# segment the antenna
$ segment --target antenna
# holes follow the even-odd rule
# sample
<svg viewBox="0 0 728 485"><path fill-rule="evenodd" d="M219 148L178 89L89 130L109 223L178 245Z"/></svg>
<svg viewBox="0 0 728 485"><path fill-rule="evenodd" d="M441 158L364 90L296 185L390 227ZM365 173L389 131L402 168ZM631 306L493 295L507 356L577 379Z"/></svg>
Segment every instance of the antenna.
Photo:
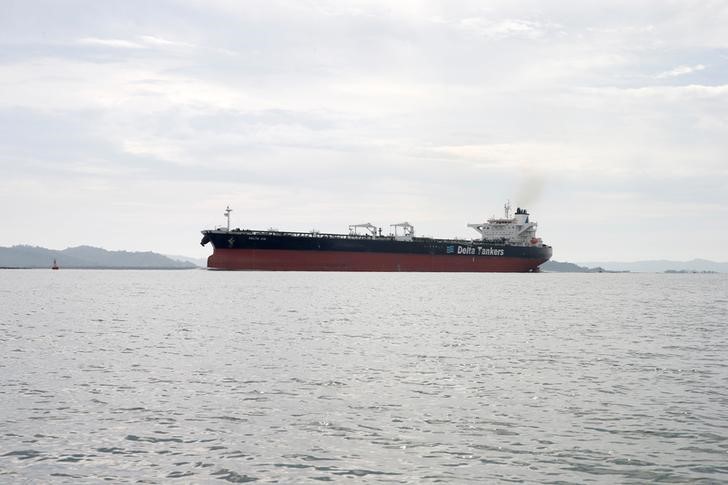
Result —
<svg viewBox="0 0 728 485"><path fill-rule="evenodd" d="M511 208L510 204L510 200L507 200L506 204L504 206L505 215L505 219L510 219L510 212Z"/></svg>
<svg viewBox="0 0 728 485"><path fill-rule="evenodd" d="M230 214L232 211L228 205L225 211L225 214L224 214L227 219L227 230L229 233L230 229Z"/></svg>

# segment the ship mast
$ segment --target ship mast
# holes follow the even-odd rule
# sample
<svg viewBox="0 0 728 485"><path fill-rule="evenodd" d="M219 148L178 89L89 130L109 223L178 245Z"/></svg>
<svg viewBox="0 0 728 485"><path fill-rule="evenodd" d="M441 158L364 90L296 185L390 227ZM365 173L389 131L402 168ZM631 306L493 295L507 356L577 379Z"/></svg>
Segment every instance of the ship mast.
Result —
<svg viewBox="0 0 728 485"><path fill-rule="evenodd" d="M225 214L224 214L227 219L227 230L229 233L230 229L230 214L232 211L228 205L225 211Z"/></svg>

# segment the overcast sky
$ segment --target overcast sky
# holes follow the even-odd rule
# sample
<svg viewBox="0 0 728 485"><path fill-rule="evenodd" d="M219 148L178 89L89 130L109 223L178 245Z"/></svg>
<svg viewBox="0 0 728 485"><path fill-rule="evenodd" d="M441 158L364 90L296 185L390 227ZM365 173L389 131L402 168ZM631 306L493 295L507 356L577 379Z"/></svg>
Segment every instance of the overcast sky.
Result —
<svg viewBox="0 0 728 485"><path fill-rule="evenodd" d="M408 220L420 235L475 237L467 225L501 213L504 201L527 207L558 261L728 258L728 1L348 1L0 1L0 246L31 244L59 249L81 244L203 257L212 250L199 247L200 229L224 224L225 205L233 207L233 227L346 232L348 224L370 222L382 226Z"/></svg>

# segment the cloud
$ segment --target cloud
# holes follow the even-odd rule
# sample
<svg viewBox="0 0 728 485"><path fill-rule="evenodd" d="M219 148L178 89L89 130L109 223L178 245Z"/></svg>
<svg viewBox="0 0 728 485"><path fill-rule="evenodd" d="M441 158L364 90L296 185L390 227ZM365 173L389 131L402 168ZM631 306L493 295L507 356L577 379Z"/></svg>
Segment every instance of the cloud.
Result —
<svg viewBox="0 0 728 485"><path fill-rule="evenodd" d="M695 84L688 85L666 86L645 86L630 88L602 87L594 88L579 88L578 91L596 96L601 95L608 96L612 98L629 98L638 99L659 98L676 101L687 100L712 99L725 99L728 94L728 84L709 85Z"/></svg>
<svg viewBox="0 0 728 485"><path fill-rule="evenodd" d="M481 2L315 2L314 7L303 3L173 0L171 5L130 0L113 11L83 0L74 5L19 3L14 15L0 17L0 130L6 135L0 148L4 207L0 219L11 221L9 234L28 234L11 209L23 203L40 215L39 228L53 223L42 216L44 207L55 207L57 221L63 213L85 215L56 237L78 237L100 188L116 188L107 196L126 209L120 212L106 203L109 229L93 234L137 234L139 248L189 227L156 228L146 213L165 204L155 192L159 186L180 213L217 213L229 202L260 225L296 225L304 212L309 227L324 215L331 231L371 215L433 222L427 233L449 235L506 201L532 197L539 219L566 214L564 225L542 225L565 248L573 234L572 212L608 214L624 192L636 193L644 214L655 214L662 202L727 205L728 91L722 66L728 45L728 10L699 2L619 2L607 10L589 3L493 0L485 8ZM615 239L603 226L589 225L589 238L615 248ZM625 234L642 231L640 213L625 224ZM575 212L573 201L582 191L605 195L585 197ZM716 254L723 247L708 241L705 249ZM715 224L694 231L712 235ZM105 246L124 247L128 241L119 239ZM140 221L151 229L140 231L131 228Z"/></svg>
<svg viewBox="0 0 728 485"><path fill-rule="evenodd" d="M548 172L579 170L588 165L588 161L579 156L572 147L555 143L499 143L495 144L475 145L459 145L437 146L426 149L425 153L438 157L459 161L481 169L516 170L528 170Z"/></svg>
<svg viewBox="0 0 728 485"><path fill-rule="evenodd" d="M684 65L676 67L669 71L663 72L655 76L658 79L662 79L676 77L685 75L704 70L707 67L701 64L699 64L692 66L688 66Z"/></svg>
<svg viewBox="0 0 728 485"><path fill-rule="evenodd" d="M175 41L152 35L141 35L132 40L112 38L87 37L81 38L76 40L76 44L98 47L106 47L114 49L133 49L138 50L155 48L160 49L172 49L176 48L193 49L199 47L194 44L186 42ZM223 49L219 51L230 52Z"/></svg>
<svg viewBox="0 0 728 485"><path fill-rule="evenodd" d="M458 27L464 31L468 32L491 39L501 40L508 38L514 38L537 39L544 36L551 28L539 22L520 19L509 19L493 20L481 17L459 19Z"/></svg>
<svg viewBox="0 0 728 485"><path fill-rule="evenodd" d="M181 47L192 48L197 47L193 44L184 42L174 41L166 39L159 37L148 35L144 35L140 36L141 41L142 41L148 44L167 47Z"/></svg>
<svg viewBox="0 0 728 485"><path fill-rule="evenodd" d="M145 47L138 43L126 40L120 39L106 39L91 37L77 39L77 43L85 45L101 46L106 47L129 49L141 49Z"/></svg>

